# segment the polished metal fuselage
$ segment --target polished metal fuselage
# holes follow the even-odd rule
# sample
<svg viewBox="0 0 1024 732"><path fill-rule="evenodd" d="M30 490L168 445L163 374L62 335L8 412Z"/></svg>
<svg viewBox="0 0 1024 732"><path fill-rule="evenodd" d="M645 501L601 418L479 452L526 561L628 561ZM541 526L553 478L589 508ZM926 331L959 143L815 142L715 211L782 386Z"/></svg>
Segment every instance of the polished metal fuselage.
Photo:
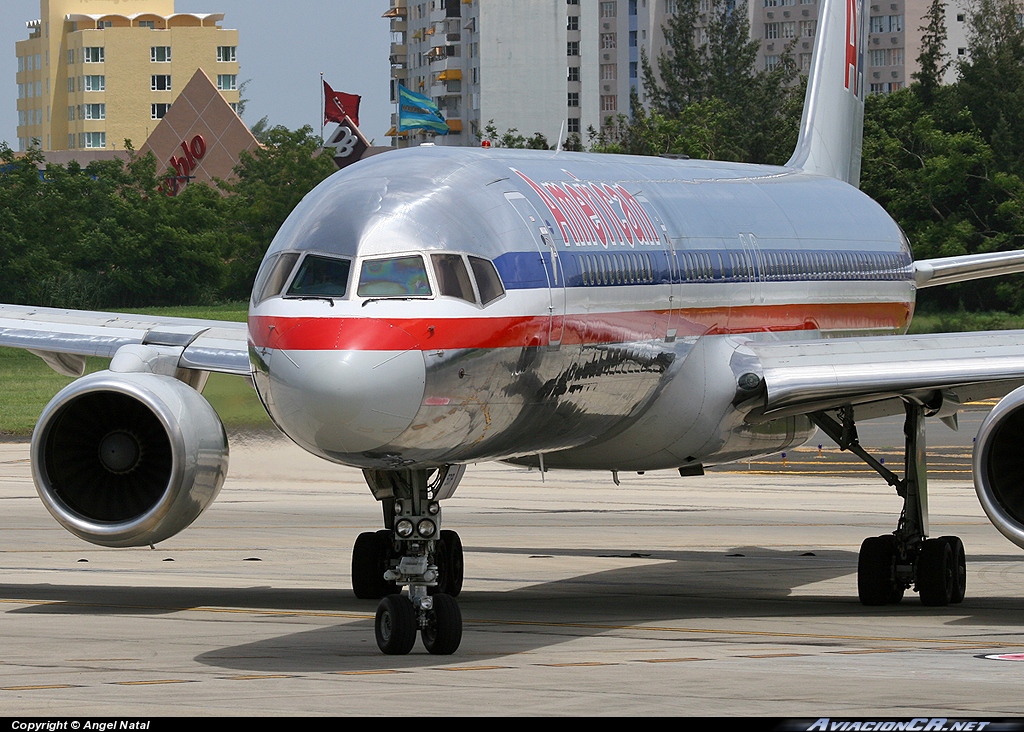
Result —
<svg viewBox="0 0 1024 732"><path fill-rule="evenodd" d="M915 289L909 246L895 222L871 199L845 183L791 169L723 163L532 151L422 148L377 156L340 172L311 192L284 224L266 256L286 251L315 252L352 258L352 277L346 297L330 299L269 298L250 307L249 334L256 386L277 426L307 450L340 463L366 468L396 468L501 459L558 467L641 470L726 462L783 450L811 434L806 418L790 417L754 425L744 419L756 396L739 385L746 374L760 375L760 365L746 344L761 340L798 340L904 332L912 314ZM461 252L491 259L502 279L506 294L485 306L438 295L407 299L355 296L361 261L387 254Z"/></svg>

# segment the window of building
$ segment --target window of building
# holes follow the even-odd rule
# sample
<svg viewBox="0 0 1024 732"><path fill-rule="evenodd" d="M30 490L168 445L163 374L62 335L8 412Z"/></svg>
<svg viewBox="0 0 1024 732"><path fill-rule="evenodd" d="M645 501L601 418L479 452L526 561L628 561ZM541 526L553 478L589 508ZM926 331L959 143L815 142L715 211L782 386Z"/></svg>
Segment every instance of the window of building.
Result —
<svg viewBox="0 0 1024 732"><path fill-rule="evenodd" d="M229 74L231 75L218 75L217 80L217 88L222 91L233 90L237 90L237 75Z"/></svg>
<svg viewBox="0 0 1024 732"><path fill-rule="evenodd" d="M638 35L637 31L629 31L629 46L633 48L637 47L638 43Z"/></svg>
<svg viewBox="0 0 1024 732"><path fill-rule="evenodd" d="M601 18L607 18L616 17L617 11L617 2L611 1L601 2L600 8Z"/></svg>
<svg viewBox="0 0 1024 732"><path fill-rule="evenodd" d="M84 91L91 92L105 91L105 75L87 75L83 77Z"/></svg>
<svg viewBox="0 0 1024 732"><path fill-rule="evenodd" d="M812 54L808 53L800 53L798 61L799 61L799 67L801 71L809 71L811 64L811 58Z"/></svg>
<svg viewBox="0 0 1024 732"><path fill-rule="evenodd" d="M567 41L567 56L572 57L579 56L580 54L579 41Z"/></svg>
<svg viewBox="0 0 1024 732"><path fill-rule="evenodd" d="M617 110L617 95L601 95L601 110L604 112L613 112Z"/></svg>
<svg viewBox="0 0 1024 732"><path fill-rule="evenodd" d="M105 61L105 47L86 47L82 49L83 53L83 59L85 63L101 63Z"/></svg>
<svg viewBox="0 0 1024 732"><path fill-rule="evenodd" d="M217 49L217 62L236 62L236 46L219 46Z"/></svg>
<svg viewBox="0 0 1024 732"><path fill-rule="evenodd" d="M74 134L68 134L68 140L67 145L68 149L75 149L75 145L76 137Z"/></svg>
<svg viewBox="0 0 1024 732"><path fill-rule="evenodd" d="M814 37L816 33L816 20L808 20L806 21L800 21L799 28L801 37Z"/></svg>
<svg viewBox="0 0 1024 732"><path fill-rule="evenodd" d="M604 49L616 49L616 33L603 33L600 38L601 48Z"/></svg>
<svg viewBox="0 0 1024 732"><path fill-rule="evenodd" d="M151 75L151 91L171 91L171 75Z"/></svg>
<svg viewBox="0 0 1024 732"><path fill-rule="evenodd" d="M67 79L68 93L70 94L75 92L75 77L71 77ZM19 85L19 99L21 96L21 85Z"/></svg>
<svg viewBox="0 0 1024 732"><path fill-rule="evenodd" d="M580 118L569 118L567 122L567 130L569 134L579 134L581 131L581 127Z"/></svg>
<svg viewBox="0 0 1024 732"><path fill-rule="evenodd" d="M87 132L79 134L80 147L88 149L102 148L106 147L106 132Z"/></svg>
<svg viewBox="0 0 1024 732"><path fill-rule="evenodd" d="M568 107L579 107L579 92L568 92L567 97Z"/></svg>
<svg viewBox="0 0 1024 732"><path fill-rule="evenodd" d="M567 19L567 31L579 31L579 16L570 15Z"/></svg>
<svg viewBox="0 0 1024 732"><path fill-rule="evenodd" d="M151 62L158 63L171 63L172 49L168 46L159 46L157 47L151 47Z"/></svg>
<svg viewBox="0 0 1024 732"><path fill-rule="evenodd" d="M567 0L567 5L579 5L579 0Z"/></svg>
<svg viewBox="0 0 1024 732"><path fill-rule="evenodd" d="M634 79L638 78L638 62L630 62L629 69L630 79Z"/></svg>
<svg viewBox="0 0 1024 732"><path fill-rule="evenodd" d="M886 16L870 16L870 33L884 33Z"/></svg>
<svg viewBox="0 0 1024 732"><path fill-rule="evenodd" d="M138 27L142 28L155 29L155 21L138 21Z"/></svg>
<svg viewBox="0 0 1024 732"><path fill-rule="evenodd" d="M162 119L167 113L171 107L171 104L167 103L157 103L155 104L151 104L151 119L155 120Z"/></svg>
<svg viewBox="0 0 1024 732"><path fill-rule="evenodd" d="M790 39L796 37L796 25L795 21L787 21L780 23L781 37L785 39Z"/></svg>
<svg viewBox="0 0 1024 732"><path fill-rule="evenodd" d="M615 80L617 77L617 64L601 64L601 80L606 81Z"/></svg>
<svg viewBox="0 0 1024 732"><path fill-rule="evenodd" d="M75 106L71 105L67 107L67 117L68 121L75 121Z"/></svg>
<svg viewBox="0 0 1024 732"><path fill-rule="evenodd" d="M779 38L780 28L780 23L766 23L764 27L764 39L775 39Z"/></svg>
<svg viewBox="0 0 1024 732"><path fill-rule="evenodd" d="M765 55L765 71L771 71L775 69L779 66L780 62L780 55Z"/></svg>
<svg viewBox="0 0 1024 732"><path fill-rule="evenodd" d="M569 67L567 75L567 81L572 82L580 82L580 67L576 66L574 67Z"/></svg>
<svg viewBox="0 0 1024 732"><path fill-rule="evenodd" d="M69 49L66 54L67 60L67 65L74 65L74 53L75 53L73 49ZM21 70L19 67L19 71Z"/></svg>
<svg viewBox="0 0 1024 732"><path fill-rule="evenodd" d="M900 48L891 49L890 60L891 65L898 66L904 65L904 49Z"/></svg>
<svg viewBox="0 0 1024 732"><path fill-rule="evenodd" d="M958 47L957 50L957 55L960 56L965 56L966 54L966 48L964 47Z"/></svg>
<svg viewBox="0 0 1024 732"><path fill-rule="evenodd" d="M870 66L877 67L888 65L886 55L887 57L887 49L875 49L870 51Z"/></svg>
<svg viewBox="0 0 1024 732"><path fill-rule="evenodd" d="M103 20L97 22L97 29L104 29L113 27L113 21L101 21Z"/></svg>
<svg viewBox="0 0 1024 732"><path fill-rule="evenodd" d="M667 15L675 15L678 10L678 0L665 0L665 11Z"/></svg>
<svg viewBox="0 0 1024 732"><path fill-rule="evenodd" d="M901 32L903 23L903 15L890 15L888 18L888 31L891 33Z"/></svg>
<svg viewBox="0 0 1024 732"><path fill-rule="evenodd" d="M82 119L89 120L105 120L105 104L88 104L82 105Z"/></svg>

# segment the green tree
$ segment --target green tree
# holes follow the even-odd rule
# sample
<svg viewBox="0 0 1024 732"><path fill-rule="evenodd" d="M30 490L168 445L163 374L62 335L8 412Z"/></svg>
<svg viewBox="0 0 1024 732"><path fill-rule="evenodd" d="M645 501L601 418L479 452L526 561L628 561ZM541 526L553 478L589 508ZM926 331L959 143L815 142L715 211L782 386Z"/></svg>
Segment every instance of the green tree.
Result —
<svg viewBox="0 0 1024 732"><path fill-rule="evenodd" d="M926 104L931 102L942 83L944 75L949 66L949 57L945 50L947 31L945 20L946 3L942 0L932 0L927 12L923 18L926 24L918 29L922 32L921 52L918 58L919 70L913 73L912 77L916 82L916 90L922 97Z"/></svg>
<svg viewBox="0 0 1024 732"><path fill-rule="evenodd" d="M939 122L932 114L942 109L928 108L921 96L907 89L884 96L870 96L867 101L861 188L884 207L902 226L913 246L916 259L1015 249L1024 247L1024 184L1015 174L999 171L994 150L975 128L967 109ZM972 309L1018 309L1024 304L1018 280L991 279L926 290L921 302L934 307L954 309L962 305Z"/></svg>
<svg viewBox="0 0 1024 732"><path fill-rule="evenodd" d="M320 154L322 142L309 126L293 131L277 125L266 132L264 147L252 153L242 152L234 181L222 185L222 189L229 194L227 219L230 236L229 273L224 292L229 299L243 299L248 297L258 266L277 231L294 208L309 191L337 170L331 155Z"/></svg>
<svg viewBox="0 0 1024 732"><path fill-rule="evenodd" d="M978 0L969 17L969 53L967 59L960 63L960 79L956 91L958 105L969 109L973 120L981 134L1000 153L997 162L1001 169L1024 175L1024 31L1018 18L1019 9L1015 0Z"/></svg>
<svg viewBox="0 0 1024 732"><path fill-rule="evenodd" d="M641 58L644 86L651 104L649 112L633 101L633 122L616 121L598 141L594 149L611 149L618 145L636 152L647 149L656 154L675 152L698 157L711 157L749 162L784 163L795 146L802 108L803 90L789 47L784 51L772 69L755 69L759 42L750 38L745 2L735 4L722 0L712 5L708 13L700 13L699 0L680 0L677 13L664 26L666 45L654 69L645 54ZM706 42L698 41L698 27L703 25ZM623 129L634 122L636 130Z"/></svg>

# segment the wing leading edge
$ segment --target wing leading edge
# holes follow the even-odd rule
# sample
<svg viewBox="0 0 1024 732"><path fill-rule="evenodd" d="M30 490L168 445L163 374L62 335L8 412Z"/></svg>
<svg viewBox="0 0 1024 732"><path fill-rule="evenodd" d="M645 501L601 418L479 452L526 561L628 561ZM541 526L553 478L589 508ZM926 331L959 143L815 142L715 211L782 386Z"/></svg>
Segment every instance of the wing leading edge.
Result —
<svg viewBox="0 0 1024 732"><path fill-rule="evenodd" d="M962 402L978 398L1001 397L1024 382L1024 331L986 332L856 338L782 343L750 342L747 347L756 355L762 369L762 406L751 413L750 420L757 421L836 408L844 405L871 404L909 395L925 402L935 399L937 407L944 391L947 398Z"/></svg>
<svg viewBox="0 0 1024 732"><path fill-rule="evenodd" d="M0 345L28 350L41 358L57 372L70 376L82 376L86 356L112 358L121 347L128 345L160 346L181 349L178 365L181 368L246 376L250 375L246 324L222 321L99 312L87 312L23 306L0 305Z"/></svg>

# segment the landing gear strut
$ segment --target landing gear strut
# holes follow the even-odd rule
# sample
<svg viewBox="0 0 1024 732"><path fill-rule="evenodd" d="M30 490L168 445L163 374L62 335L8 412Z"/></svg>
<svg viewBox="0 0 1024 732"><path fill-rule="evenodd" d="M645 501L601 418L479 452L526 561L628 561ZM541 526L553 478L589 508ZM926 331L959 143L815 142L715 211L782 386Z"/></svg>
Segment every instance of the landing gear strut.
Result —
<svg viewBox="0 0 1024 732"><path fill-rule="evenodd" d="M453 494L464 472L464 466L448 466L436 471L410 469L390 471L365 470L364 475L372 493L382 504L386 529L360 534L353 549L352 568L353 589L357 597L364 599L382 598L375 617L375 633L378 646L386 655L402 655L410 653L418 631L428 652L439 655L450 655L458 649L462 636L462 616L455 598L462 590L464 565L462 542L457 532L441 529L441 501ZM408 594L401 594L401 587L408 587Z"/></svg>
<svg viewBox="0 0 1024 732"><path fill-rule="evenodd" d="M904 475L902 479L865 451L858 439L852 405L838 409L838 419L825 412L813 413L810 418L842 449L853 452L883 477L905 501L896 530L891 534L865 539L861 546L858 565L858 595L864 605L886 605L900 602L906 590L912 588L918 592L922 605L942 606L963 601L966 587L966 564L963 542L956 536L928 538L928 513L925 445L925 426L926 406L906 397L904 430L905 438Z"/></svg>

